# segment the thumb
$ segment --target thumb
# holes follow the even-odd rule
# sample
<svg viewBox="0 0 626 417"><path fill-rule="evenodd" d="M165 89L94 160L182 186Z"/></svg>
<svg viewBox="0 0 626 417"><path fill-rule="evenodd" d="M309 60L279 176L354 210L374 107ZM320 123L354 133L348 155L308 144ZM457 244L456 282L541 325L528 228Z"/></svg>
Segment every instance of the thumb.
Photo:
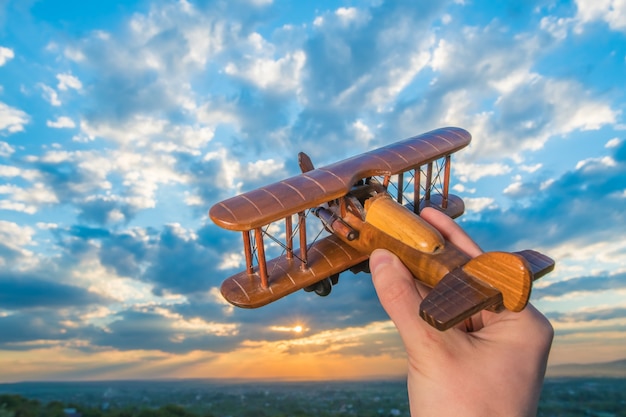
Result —
<svg viewBox="0 0 626 417"><path fill-rule="evenodd" d="M376 249L370 256L369 260L373 283L380 301L385 310L398 329L401 335L410 334L418 328L424 328L425 323L419 316L419 307L423 297L418 290L417 283L410 272L395 254L383 249Z"/></svg>

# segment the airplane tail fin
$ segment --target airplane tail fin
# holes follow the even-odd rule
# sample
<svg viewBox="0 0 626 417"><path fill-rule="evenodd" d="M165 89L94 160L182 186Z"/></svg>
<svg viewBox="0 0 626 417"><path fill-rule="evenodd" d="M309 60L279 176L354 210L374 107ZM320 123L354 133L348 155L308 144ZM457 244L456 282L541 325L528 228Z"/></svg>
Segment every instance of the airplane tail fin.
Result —
<svg viewBox="0 0 626 417"><path fill-rule="evenodd" d="M445 330L459 323L484 309L498 310L502 306L511 311L521 311L526 305L530 296L532 281L544 275L553 269L554 261L546 256L531 250L514 253L498 252L489 252L472 259L466 264L450 272L437 284L420 305L420 316L439 330Z"/></svg>
<svg viewBox="0 0 626 417"><path fill-rule="evenodd" d="M298 162L302 173L305 173L314 170L314 165L312 161L309 156L305 153L301 151L298 155Z"/></svg>

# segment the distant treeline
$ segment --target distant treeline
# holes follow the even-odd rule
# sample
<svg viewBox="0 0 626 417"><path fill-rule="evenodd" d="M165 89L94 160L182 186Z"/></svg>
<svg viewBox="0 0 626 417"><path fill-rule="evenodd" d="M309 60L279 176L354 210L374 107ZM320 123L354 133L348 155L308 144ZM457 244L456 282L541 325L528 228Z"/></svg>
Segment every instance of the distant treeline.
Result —
<svg viewBox="0 0 626 417"><path fill-rule="evenodd" d="M171 404L156 408L140 408L132 406L121 409L100 410L102 409L76 404L64 404L59 401L54 401L44 404L37 400L28 399L18 395L4 394L0 396L0 417L215 417L210 413L197 414L180 406Z"/></svg>
<svg viewBox="0 0 626 417"><path fill-rule="evenodd" d="M335 416L382 417L409 417L408 402L405 382L317 383L299 383L210 385L195 381L151 382L134 383L60 383L0 385L0 413L0 417L256 417L328 417ZM581 417L585 416L606 417L626 417L626 378L563 378L545 380L537 417Z"/></svg>

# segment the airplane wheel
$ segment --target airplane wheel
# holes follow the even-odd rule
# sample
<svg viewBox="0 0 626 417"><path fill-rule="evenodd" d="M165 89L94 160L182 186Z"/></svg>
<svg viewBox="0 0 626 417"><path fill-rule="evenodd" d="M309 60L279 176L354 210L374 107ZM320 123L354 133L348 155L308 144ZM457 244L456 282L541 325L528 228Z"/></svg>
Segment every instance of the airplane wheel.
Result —
<svg viewBox="0 0 626 417"><path fill-rule="evenodd" d="M315 286L315 290L314 290L317 295L324 297L330 294L330 293L332 289L332 283L330 279L326 277L326 279L319 281Z"/></svg>

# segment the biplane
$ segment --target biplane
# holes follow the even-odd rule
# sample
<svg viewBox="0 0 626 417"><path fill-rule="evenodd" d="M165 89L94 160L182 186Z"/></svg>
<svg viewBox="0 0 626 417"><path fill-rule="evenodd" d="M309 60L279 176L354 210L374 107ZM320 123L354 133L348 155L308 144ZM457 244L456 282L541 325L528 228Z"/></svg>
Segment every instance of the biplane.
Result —
<svg viewBox="0 0 626 417"><path fill-rule="evenodd" d="M397 255L417 279L432 288L420 306L420 316L438 330L448 329L483 309L521 311L528 302L532 281L551 271L555 261L540 253L529 249L517 253L488 252L471 259L419 216L423 207L433 207L454 218L464 214L464 204L461 198L450 193L451 155L470 144L471 135L462 128L446 127L406 139L317 169L305 153L298 154L301 174L236 196L215 204L209 211L210 218L220 227L242 233L245 264L243 271L228 278L222 283L221 294L233 305L245 308L260 307L301 289L327 296L343 271L368 272L368 256L375 248L386 248ZM319 218L320 232L311 228L310 213Z"/></svg>

